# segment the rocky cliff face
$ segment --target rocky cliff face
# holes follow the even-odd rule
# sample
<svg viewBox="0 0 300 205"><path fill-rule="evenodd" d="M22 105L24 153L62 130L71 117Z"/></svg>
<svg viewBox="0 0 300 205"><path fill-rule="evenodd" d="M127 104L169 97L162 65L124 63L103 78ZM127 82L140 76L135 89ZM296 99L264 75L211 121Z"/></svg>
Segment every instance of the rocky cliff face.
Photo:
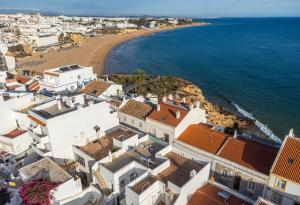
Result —
<svg viewBox="0 0 300 205"><path fill-rule="evenodd" d="M201 89L191 83L187 81L186 82L186 86L181 87L180 90L185 93L187 94L186 97L188 101L194 102L194 101L198 100L200 101L202 106L206 111L209 116L209 117L208 121L214 124L222 126L228 128L235 128L233 127L241 128L245 128L248 124L252 123L250 121L243 119L239 118L236 116L228 112L222 110L219 106L214 104L210 102L205 98Z"/></svg>
<svg viewBox="0 0 300 205"><path fill-rule="evenodd" d="M66 33L66 35L63 34L63 32L60 36L59 34L59 42L62 43L73 43L82 44L86 39L86 38L83 34L79 33Z"/></svg>
<svg viewBox="0 0 300 205"><path fill-rule="evenodd" d="M20 44L18 45L9 47L8 49L10 53L10 55L14 56L15 57L20 57L31 56L33 52L33 49L31 45L29 44Z"/></svg>

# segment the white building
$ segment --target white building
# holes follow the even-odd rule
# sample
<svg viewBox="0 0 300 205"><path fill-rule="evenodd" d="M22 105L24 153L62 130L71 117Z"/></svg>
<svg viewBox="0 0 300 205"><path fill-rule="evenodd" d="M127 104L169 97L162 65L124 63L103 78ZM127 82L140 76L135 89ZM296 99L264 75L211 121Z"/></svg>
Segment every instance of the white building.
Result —
<svg viewBox="0 0 300 205"><path fill-rule="evenodd" d="M53 195L52 203L57 204L64 200L77 195L82 191L81 180L79 177L73 177L57 164L49 158L45 158L41 160L19 169L19 173L22 181L29 181L33 179L37 179L45 177L50 181L59 185L54 189L51 192Z"/></svg>
<svg viewBox="0 0 300 205"><path fill-rule="evenodd" d="M40 88L41 90L45 89L49 91L56 92L67 91L65 90L73 91L84 86L84 84L96 79L96 74L93 73L93 68L91 67L86 67L75 65L69 65L63 67L51 69L44 71L44 77L42 81L40 83Z"/></svg>
<svg viewBox="0 0 300 205"><path fill-rule="evenodd" d="M118 114L120 123L126 124L139 130L143 132L147 133L146 117L152 112L153 108L149 105L145 103L134 100L128 100L125 105L120 108Z"/></svg>
<svg viewBox="0 0 300 205"><path fill-rule="evenodd" d="M16 128L4 134L0 135L0 149L2 152L6 152L14 156L16 156L29 149L30 146L32 142L32 138L29 135L27 131L22 130L18 128Z"/></svg>
<svg viewBox="0 0 300 205"><path fill-rule="evenodd" d="M37 47L45 47L57 44L59 43L58 36L59 35L47 34L45 35L39 35L33 38L33 44Z"/></svg>
<svg viewBox="0 0 300 205"><path fill-rule="evenodd" d="M154 110L146 117L147 131L153 135L166 141L173 145L174 138L175 139L191 124L196 124L201 122L205 124L207 120L206 117L206 111L200 107L200 102L197 102L194 106L193 104L181 103L174 101L172 96L169 96L169 102L164 97L162 102L156 106L158 107Z"/></svg>
<svg viewBox="0 0 300 205"><path fill-rule="evenodd" d="M102 136L108 130L118 125L117 113L110 109L110 104L104 101L92 99L87 99L84 94L77 94L75 95L65 96L60 99L49 101L30 110L28 116L31 120L31 127L29 131L37 143L34 147L42 155L49 155L57 159L74 159L72 148L72 145L83 145L99 136Z"/></svg>
<svg viewBox="0 0 300 205"><path fill-rule="evenodd" d="M295 205L300 204L300 176L299 172L300 168L300 139L293 136L295 135L291 132L285 139L283 143L275 161L272 167L268 182L269 189L267 189L265 193L265 197L276 204L283 205Z"/></svg>
<svg viewBox="0 0 300 205"><path fill-rule="evenodd" d="M116 84L110 81L104 81L94 80L85 86L80 92L84 93L92 97L94 97L104 99L110 99L113 97L119 97L123 96L123 90L122 85Z"/></svg>

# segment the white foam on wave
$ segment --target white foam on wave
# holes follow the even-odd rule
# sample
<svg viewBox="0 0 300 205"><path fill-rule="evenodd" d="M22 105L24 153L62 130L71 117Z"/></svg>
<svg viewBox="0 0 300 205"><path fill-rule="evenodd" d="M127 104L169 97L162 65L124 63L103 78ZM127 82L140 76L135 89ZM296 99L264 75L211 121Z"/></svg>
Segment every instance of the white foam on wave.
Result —
<svg viewBox="0 0 300 205"><path fill-rule="evenodd" d="M282 140L277 136L265 125L256 119L255 118L253 115L242 108L237 104L233 102L230 103L237 109L237 111L240 113L245 117L249 119L254 120L255 122L256 127L265 134L271 139L275 142L279 144L283 143L282 142Z"/></svg>

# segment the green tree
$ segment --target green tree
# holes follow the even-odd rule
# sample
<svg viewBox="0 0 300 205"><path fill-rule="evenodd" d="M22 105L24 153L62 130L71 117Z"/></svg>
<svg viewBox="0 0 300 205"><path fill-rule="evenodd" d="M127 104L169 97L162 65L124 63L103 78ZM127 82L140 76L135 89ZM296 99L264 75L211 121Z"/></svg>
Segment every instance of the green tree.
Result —
<svg viewBox="0 0 300 205"><path fill-rule="evenodd" d="M141 69L137 69L134 73L135 78L135 82L138 83L142 83L144 82L146 77L146 73L145 71Z"/></svg>

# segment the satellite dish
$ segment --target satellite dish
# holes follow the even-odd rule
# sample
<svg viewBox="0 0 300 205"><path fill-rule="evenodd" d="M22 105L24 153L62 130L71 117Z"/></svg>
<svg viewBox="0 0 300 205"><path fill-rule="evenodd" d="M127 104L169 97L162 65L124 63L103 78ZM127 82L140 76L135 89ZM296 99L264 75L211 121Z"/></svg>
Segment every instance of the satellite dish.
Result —
<svg viewBox="0 0 300 205"><path fill-rule="evenodd" d="M0 42L0 52L2 55L6 55L7 53L8 49L7 45L2 42Z"/></svg>

